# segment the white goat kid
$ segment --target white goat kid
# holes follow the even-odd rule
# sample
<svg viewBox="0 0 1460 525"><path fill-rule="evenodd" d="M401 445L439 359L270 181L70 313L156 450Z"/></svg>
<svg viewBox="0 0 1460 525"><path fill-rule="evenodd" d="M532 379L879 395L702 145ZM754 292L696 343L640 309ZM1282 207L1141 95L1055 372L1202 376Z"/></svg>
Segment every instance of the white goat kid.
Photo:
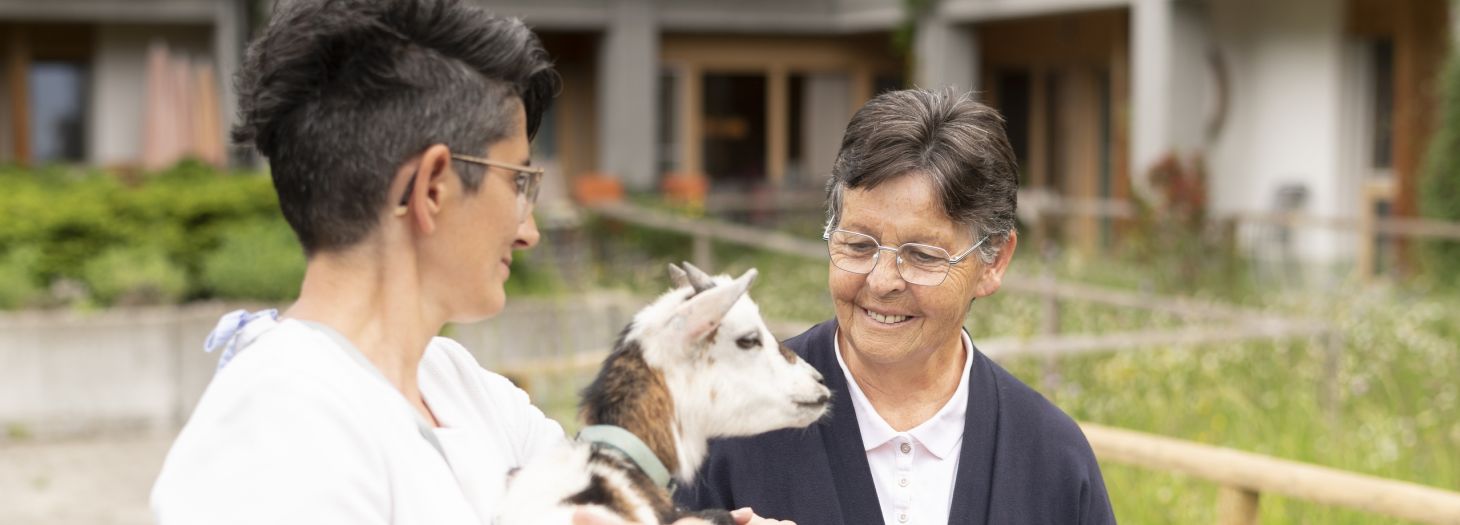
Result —
<svg viewBox="0 0 1460 525"><path fill-rule="evenodd" d="M830 392L815 369L778 343L761 317L757 306L746 293L757 273L754 269L733 280L725 276L712 278L686 262L683 269L669 265L674 288L640 311L622 333L594 382L582 392L581 415L586 426L578 441L524 467L510 480L499 525L567 524L578 506L598 506L637 524L652 525L672 522L687 514L674 509L669 492L675 481L688 484L704 459L710 438L742 436L809 425L827 414ZM727 512L715 511L694 514L717 523L731 523Z"/></svg>

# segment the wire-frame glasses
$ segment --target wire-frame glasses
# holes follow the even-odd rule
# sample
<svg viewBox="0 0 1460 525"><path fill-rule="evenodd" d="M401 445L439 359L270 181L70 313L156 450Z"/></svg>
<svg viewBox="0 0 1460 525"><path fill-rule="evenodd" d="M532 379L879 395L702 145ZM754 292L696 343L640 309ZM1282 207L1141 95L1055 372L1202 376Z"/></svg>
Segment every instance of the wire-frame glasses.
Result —
<svg viewBox="0 0 1460 525"><path fill-rule="evenodd" d="M531 214L539 193L542 178L545 173L545 168L527 166L491 160L484 158L461 154L451 154L453 159L485 166L498 168L514 172L513 180L516 190L517 211L519 223L524 222ZM410 187L414 185L414 175L407 185L407 191L402 197L398 205L404 208L408 203Z"/></svg>
<svg viewBox="0 0 1460 525"><path fill-rule="evenodd" d="M988 239L987 234L971 247L956 256L950 256L948 252L940 247L917 243L906 243L896 247L884 246L875 238L863 233L837 229L824 234L823 239L827 241L829 253L833 263L838 269L857 274L870 274L877 265L881 252L886 251L894 253L896 266L900 276L908 283L925 286L937 286L944 281L951 266L958 264L972 253Z"/></svg>

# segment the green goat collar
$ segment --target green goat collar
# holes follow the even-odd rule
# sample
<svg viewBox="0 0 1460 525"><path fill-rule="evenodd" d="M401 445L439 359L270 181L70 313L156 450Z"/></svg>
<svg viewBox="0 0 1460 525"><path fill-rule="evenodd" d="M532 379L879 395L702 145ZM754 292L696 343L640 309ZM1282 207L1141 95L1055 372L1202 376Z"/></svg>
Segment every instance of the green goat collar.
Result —
<svg viewBox="0 0 1460 525"><path fill-rule="evenodd" d="M621 453L641 470L658 486L672 492L674 488L674 481L670 473L654 452L638 437L624 428L611 425L591 425L580 430L576 438L581 442L606 446Z"/></svg>

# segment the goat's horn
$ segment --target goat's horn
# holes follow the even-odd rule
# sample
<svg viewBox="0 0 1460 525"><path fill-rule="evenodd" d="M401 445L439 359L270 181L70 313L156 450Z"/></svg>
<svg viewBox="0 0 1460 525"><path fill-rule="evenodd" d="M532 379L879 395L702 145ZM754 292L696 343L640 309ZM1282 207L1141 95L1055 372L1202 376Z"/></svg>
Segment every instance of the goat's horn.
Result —
<svg viewBox="0 0 1460 525"><path fill-rule="evenodd" d="M710 276L689 262L683 262L682 264L687 276L689 282L693 287L697 294L715 286L715 284Z"/></svg>
<svg viewBox="0 0 1460 525"><path fill-rule="evenodd" d="M671 283L674 289L679 289L690 285L689 280L685 271L677 265L673 263L669 263L668 266Z"/></svg>

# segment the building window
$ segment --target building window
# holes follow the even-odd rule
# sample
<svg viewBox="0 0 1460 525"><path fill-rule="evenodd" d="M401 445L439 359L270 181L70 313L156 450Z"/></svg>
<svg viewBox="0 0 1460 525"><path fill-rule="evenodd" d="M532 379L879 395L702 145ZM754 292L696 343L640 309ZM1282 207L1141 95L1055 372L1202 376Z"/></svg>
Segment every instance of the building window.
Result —
<svg viewBox="0 0 1460 525"><path fill-rule="evenodd" d="M1028 69L1005 69L996 73L998 110L1005 116L1007 136L1020 167L1021 186L1030 184L1026 171L1029 164L1029 147L1031 127L1032 87L1032 77Z"/></svg>
<svg viewBox="0 0 1460 525"><path fill-rule="evenodd" d="M704 167L711 178L718 183L728 183L728 187L747 188L766 180L766 76L762 74L727 74L711 73L704 76L704 117L703 121Z"/></svg>
<svg viewBox="0 0 1460 525"><path fill-rule="evenodd" d="M894 91L903 89L907 87L904 77L901 73L895 72L883 72L874 76L873 96L889 91Z"/></svg>
<svg viewBox="0 0 1460 525"><path fill-rule="evenodd" d="M31 160L38 164L65 162L80 162L85 160L86 144L85 138L89 73L84 62L37 61L32 63L28 73L28 87L30 103L30 124Z"/></svg>
<svg viewBox="0 0 1460 525"><path fill-rule="evenodd" d="M680 140L684 131L678 128L681 116L679 109L680 101L679 87L680 77L676 71L670 68L661 69L658 81L659 95L657 99L659 107L656 131L658 138L658 158L657 169L659 174L670 174L682 168L682 159L680 159Z"/></svg>

